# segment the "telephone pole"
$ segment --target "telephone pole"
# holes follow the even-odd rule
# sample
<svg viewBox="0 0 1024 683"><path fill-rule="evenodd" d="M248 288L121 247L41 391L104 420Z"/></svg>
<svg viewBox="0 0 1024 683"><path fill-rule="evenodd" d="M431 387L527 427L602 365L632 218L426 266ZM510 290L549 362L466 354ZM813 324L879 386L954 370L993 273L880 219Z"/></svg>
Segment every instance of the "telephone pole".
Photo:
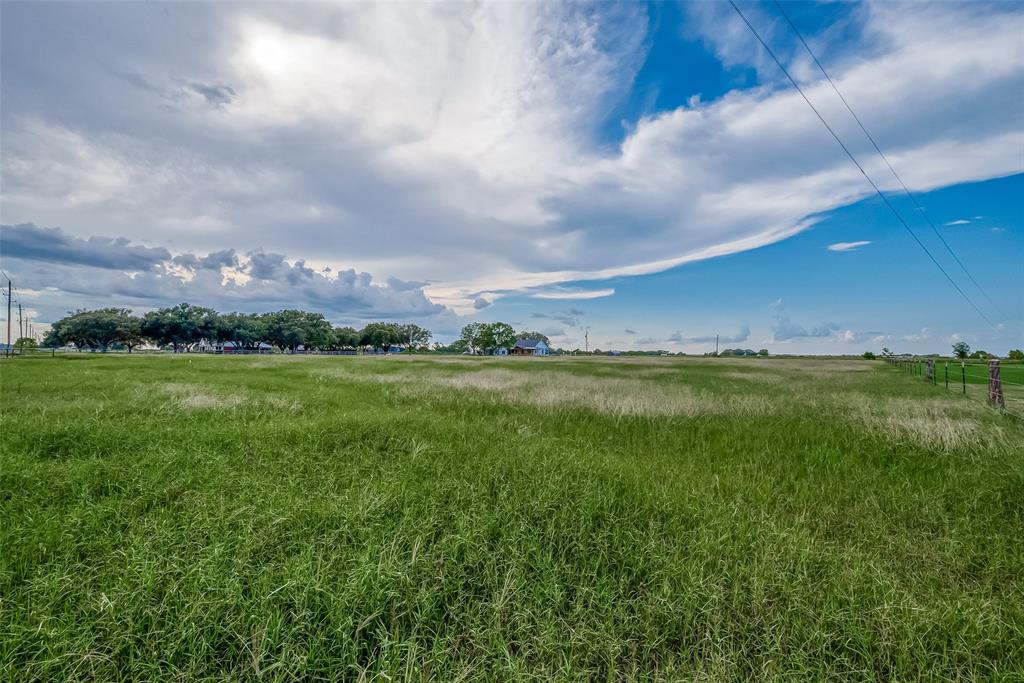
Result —
<svg viewBox="0 0 1024 683"><path fill-rule="evenodd" d="M19 300L18 308L19 314L19 339L24 336L23 331L23 325L22 306Z"/></svg>
<svg viewBox="0 0 1024 683"><path fill-rule="evenodd" d="M585 330L585 352L589 353L589 330Z"/></svg>
<svg viewBox="0 0 1024 683"><path fill-rule="evenodd" d="M716 353L715 351L716 358L719 354L719 336L720 335L716 334Z"/></svg>
<svg viewBox="0 0 1024 683"><path fill-rule="evenodd" d="M7 306L7 349L11 350L11 337L12 301L12 287L10 279L8 279Z"/></svg>

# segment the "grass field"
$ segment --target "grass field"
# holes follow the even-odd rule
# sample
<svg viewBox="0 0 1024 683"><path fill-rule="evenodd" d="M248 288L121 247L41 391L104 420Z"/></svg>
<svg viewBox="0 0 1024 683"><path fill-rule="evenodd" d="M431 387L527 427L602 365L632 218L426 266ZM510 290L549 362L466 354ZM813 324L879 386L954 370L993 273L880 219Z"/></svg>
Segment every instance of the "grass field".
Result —
<svg viewBox="0 0 1024 683"><path fill-rule="evenodd" d="M104 357L97 355L3 361L0 459L0 671L5 680L709 680L1024 680L1024 423L879 362L791 360L222 357Z"/></svg>

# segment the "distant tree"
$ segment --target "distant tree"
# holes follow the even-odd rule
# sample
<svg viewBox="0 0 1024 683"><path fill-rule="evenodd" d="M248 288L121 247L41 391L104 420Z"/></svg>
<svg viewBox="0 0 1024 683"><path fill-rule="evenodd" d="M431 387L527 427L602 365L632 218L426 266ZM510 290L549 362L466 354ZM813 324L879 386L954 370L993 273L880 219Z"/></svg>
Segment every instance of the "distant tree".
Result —
<svg viewBox="0 0 1024 683"><path fill-rule="evenodd" d="M104 308L93 310L79 310L55 322L44 339L44 345L49 347L65 345L70 343L79 348L96 348L105 351L111 344L120 343L130 349L144 340L140 319L131 315L130 309L112 308Z"/></svg>
<svg viewBox="0 0 1024 683"><path fill-rule="evenodd" d="M21 351L31 350L39 347L38 343L34 338L28 337L21 337L16 340L13 345L14 349Z"/></svg>
<svg viewBox="0 0 1024 683"><path fill-rule="evenodd" d="M500 322L486 324L485 342L484 348L492 352L497 349L503 348L508 349L515 345L516 339L516 334L513 328L506 323Z"/></svg>
<svg viewBox="0 0 1024 683"><path fill-rule="evenodd" d="M281 349L294 352L301 346L307 349L328 349L334 344L334 332L332 327L321 314L292 309L289 309L263 315L267 341Z"/></svg>
<svg viewBox="0 0 1024 683"><path fill-rule="evenodd" d="M402 332L398 325L391 323L377 322L373 322L366 325L361 332L361 336L360 345L372 347L376 350L387 350L391 345L401 343L402 339Z"/></svg>
<svg viewBox="0 0 1024 683"><path fill-rule="evenodd" d="M182 347L197 343L203 339L216 339L219 315L214 310L185 303L147 313L142 319L141 332L145 337L152 339L162 346L171 345L176 352Z"/></svg>
<svg viewBox="0 0 1024 683"><path fill-rule="evenodd" d="M952 345L953 354L957 358L962 360L968 358L971 351L969 345L965 342L961 341Z"/></svg>
<svg viewBox="0 0 1024 683"><path fill-rule="evenodd" d="M1018 349L1013 349L1008 352L1007 358L1010 360L1024 360L1024 350Z"/></svg>
<svg viewBox="0 0 1024 683"><path fill-rule="evenodd" d="M466 349L472 353L475 353L482 349L481 343L484 341L481 336L485 323L476 322L467 324L463 327L460 333L459 342L464 345Z"/></svg>
<svg viewBox="0 0 1024 683"><path fill-rule="evenodd" d="M762 349L757 352L757 356L765 357L769 356L769 351L766 349Z"/></svg>
<svg viewBox="0 0 1024 683"><path fill-rule="evenodd" d="M338 327L334 329L334 339L335 343L339 348L348 349L348 348L355 349L360 346L361 334L359 331L351 327Z"/></svg>
<svg viewBox="0 0 1024 683"><path fill-rule="evenodd" d="M415 324L407 324L398 326L401 338L401 343L405 344L411 349L424 346L429 343L433 335L430 331Z"/></svg>
<svg viewBox="0 0 1024 683"><path fill-rule="evenodd" d="M231 342L240 346L245 349L256 349L260 343L266 341L267 335L267 317L255 314L233 312L219 316L216 329L216 340L221 343Z"/></svg>
<svg viewBox="0 0 1024 683"><path fill-rule="evenodd" d="M45 348L53 348L61 346L65 343L61 339L59 330L55 327L51 326L51 329L44 334L43 340L41 346Z"/></svg>
<svg viewBox="0 0 1024 683"><path fill-rule="evenodd" d="M516 336L516 340L542 340L549 347L551 347L550 339L545 335L539 332L531 331L521 331Z"/></svg>
<svg viewBox="0 0 1024 683"><path fill-rule="evenodd" d="M865 351L863 355L863 358L868 360L872 360L876 359L876 355L873 352L869 351Z"/></svg>
<svg viewBox="0 0 1024 683"><path fill-rule="evenodd" d="M122 315L118 316L119 328L118 332L119 334L117 341L127 348L130 355L135 347L145 343L146 339L142 332L142 319L136 316L130 315L130 311L125 310Z"/></svg>
<svg viewBox="0 0 1024 683"><path fill-rule="evenodd" d="M976 359L988 359L994 357L993 355L986 351L982 350L976 350L970 354L969 358Z"/></svg>

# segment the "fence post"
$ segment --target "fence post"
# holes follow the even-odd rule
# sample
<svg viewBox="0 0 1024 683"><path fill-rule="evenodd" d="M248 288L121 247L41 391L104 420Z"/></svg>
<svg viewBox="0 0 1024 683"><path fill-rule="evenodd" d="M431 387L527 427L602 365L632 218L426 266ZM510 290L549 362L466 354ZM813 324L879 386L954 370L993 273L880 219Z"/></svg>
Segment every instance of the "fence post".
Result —
<svg viewBox="0 0 1024 683"><path fill-rule="evenodd" d="M934 359L928 359L924 362L926 363L925 369L926 375L926 379L930 379L935 385Z"/></svg>
<svg viewBox="0 0 1024 683"><path fill-rule="evenodd" d="M962 383L963 395L966 396L966 388L965 365L965 361L961 361Z"/></svg>
<svg viewBox="0 0 1024 683"><path fill-rule="evenodd" d="M945 387L948 391L948 383L949 385L948 378L948 362L944 362L945 370Z"/></svg>
<svg viewBox="0 0 1024 683"><path fill-rule="evenodd" d="M1004 397L1000 377L999 360L989 360L989 389L988 398L990 403L995 406L1001 408L1005 408Z"/></svg>

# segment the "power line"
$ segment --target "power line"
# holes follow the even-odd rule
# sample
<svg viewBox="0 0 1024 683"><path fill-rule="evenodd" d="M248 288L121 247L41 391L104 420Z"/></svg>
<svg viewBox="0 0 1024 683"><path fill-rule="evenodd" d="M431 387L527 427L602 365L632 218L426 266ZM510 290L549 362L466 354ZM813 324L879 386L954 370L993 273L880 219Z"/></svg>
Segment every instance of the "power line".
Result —
<svg viewBox="0 0 1024 683"><path fill-rule="evenodd" d="M992 299L976 280L949 245L902 179L846 99L810 47L786 11L778 0L772 0L816 65L879 155L885 163L905 193L952 257L974 285L1001 317L1006 317Z"/></svg>
<svg viewBox="0 0 1024 683"><path fill-rule="evenodd" d="M754 36L772 58L783 73L836 141L855 165L871 186L901 224L956 290L989 325L998 330L996 326L966 294L925 246L880 189L870 177L852 153L835 132L772 50L738 7L735 0L729 0L730 4Z"/></svg>

